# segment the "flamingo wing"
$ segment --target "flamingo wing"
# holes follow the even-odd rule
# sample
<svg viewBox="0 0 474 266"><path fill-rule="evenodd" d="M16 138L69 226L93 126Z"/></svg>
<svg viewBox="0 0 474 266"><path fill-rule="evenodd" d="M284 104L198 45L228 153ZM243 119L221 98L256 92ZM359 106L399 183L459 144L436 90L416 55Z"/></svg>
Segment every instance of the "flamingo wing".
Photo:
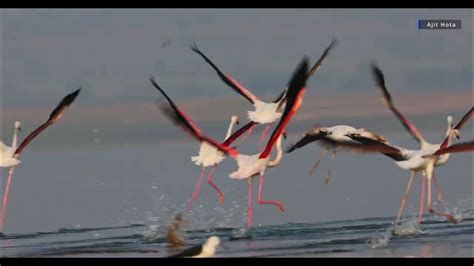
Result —
<svg viewBox="0 0 474 266"><path fill-rule="evenodd" d="M199 140L202 140L202 133L200 129L195 125L194 121L181 110L171 99L165 92L158 84L152 76L150 80L153 86L164 96L167 101L169 105L160 105L160 108L165 115L176 124L181 126L190 134Z"/></svg>
<svg viewBox="0 0 474 266"><path fill-rule="evenodd" d="M289 83L287 92L286 96L287 102L285 109L280 119L279 123L273 132L264 150L260 155L259 158L267 158L269 155L275 143L291 119L297 111L301 105L303 96L305 91L306 80L308 68L308 58L304 57L295 70Z"/></svg>
<svg viewBox="0 0 474 266"><path fill-rule="evenodd" d="M15 151L14 156L18 157L27 145L37 136L48 127L53 124L60 119L63 114L74 101L81 91L81 87L79 89L65 96L56 107L50 114L48 120L41 125L32 132L23 140Z"/></svg>
<svg viewBox="0 0 474 266"><path fill-rule="evenodd" d="M195 138L200 141L205 141L219 150L234 157L239 153L236 150L222 144L215 140L204 135L200 129L199 129L188 115L177 106L152 77L150 80L153 86L167 99L168 105L161 105L160 108L161 110L166 116L169 119L175 124L180 126Z"/></svg>
<svg viewBox="0 0 474 266"><path fill-rule="evenodd" d="M327 135L327 132L321 131L317 129L319 128L313 128L308 131L301 139L287 148L286 153L290 153L297 149L302 147L312 142L317 141L323 138Z"/></svg>
<svg viewBox="0 0 474 266"><path fill-rule="evenodd" d="M474 140L473 140L466 142L462 142L454 144L448 147L438 149L433 155L440 155L448 153L466 152L473 151L474 149Z"/></svg>
<svg viewBox="0 0 474 266"><path fill-rule="evenodd" d="M331 42L327 48L325 49L323 53L312 67L308 73L306 79L308 79L312 77L320 68L324 60L329 53L332 48L338 43L337 39L333 38ZM286 98L286 90L284 90L274 102L275 103L280 102L279 106L278 106L277 110L280 109L281 105L285 102Z"/></svg>
<svg viewBox="0 0 474 266"><path fill-rule="evenodd" d="M471 107L471 108L462 118L454 128L454 129L459 130L463 127L466 122L472 117L474 107ZM450 136L446 137L440 146L441 148L445 148L448 144L449 137Z"/></svg>
<svg viewBox="0 0 474 266"><path fill-rule="evenodd" d="M258 98L242 85L240 84L229 75L224 74L209 58L200 51L196 44L193 44L191 47L192 50L198 54L215 70L222 81L248 100L253 104L258 100Z"/></svg>
<svg viewBox="0 0 474 266"><path fill-rule="evenodd" d="M414 138L420 143L424 141L424 139L421 134L418 130L413 123L412 123L401 113L397 109L394 104L391 96L388 90L385 85L385 81L384 76L381 70L372 62L372 73L374 77L377 87L381 93L385 103L395 115L399 119L403 125Z"/></svg>
<svg viewBox="0 0 474 266"><path fill-rule="evenodd" d="M368 152L372 152L381 153L392 158L397 161L402 161L407 159L402 153L400 149L389 144L383 141L360 135L359 133L349 133L344 135L364 145L358 146L357 149L361 151Z"/></svg>
<svg viewBox="0 0 474 266"><path fill-rule="evenodd" d="M325 49L323 53L310 70L307 75L307 79L311 78L320 68L322 64L323 61L329 53L332 48L338 43L337 39L333 38L331 42L327 48Z"/></svg>
<svg viewBox="0 0 474 266"><path fill-rule="evenodd" d="M231 144L245 132L251 128L252 126L256 124L256 122L252 121L250 121L250 122L243 126L241 128L236 131L224 141L223 145L227 146Z"/></svg>

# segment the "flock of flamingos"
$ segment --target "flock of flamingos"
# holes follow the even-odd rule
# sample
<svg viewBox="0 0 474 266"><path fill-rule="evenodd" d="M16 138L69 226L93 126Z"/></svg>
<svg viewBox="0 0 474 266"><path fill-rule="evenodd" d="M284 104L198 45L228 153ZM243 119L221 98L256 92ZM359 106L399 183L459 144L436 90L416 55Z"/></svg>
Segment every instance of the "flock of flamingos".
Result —
<svg viewBox="0 0 474 266"><path fill-rule="evenodd" d="M287 138L285 129L302 104L306 88L306 81L318 72L326 56L337 43L334 38L315 64L309 69L309 59L305 56L297 66L288 83L287 87L282 90L273 101L266 102L256 96L229 75L225 74L195 45L191 46L192 51L198 54L214 69L221 80L253 105L253 110L248 111L248 123L233 132L233 128L240 120L233 115L224 141L220 141L205 134L192 120L190 116L177 106L153 77L150 79L151 84L167 99L160 102L160 109L167 118L190 134L200 145L199 154L190 158L201 170L196 186L187 207L189 211L198 197L199 191L206 168L211 167L207 179L208 184L217 192L219 203L223 205L224 195L211 179L217 166L228 156L237 163L237 170L229 174L230 179L248 180L248 227L252 227L252 179L259 176L258 204L266 204L275 205L279 210L284 211L284 204L279 201L262 199L262 190L265 171L269 168L278 166L283 156L282 137ZM453 143L455 138L459 138L460 130L472 116L473 106L454 127L453 118L449 115L445 139L438 144L433 144L424 139L419 130L396 107L386 86L383 73L373 62L371 68L375 84L382 96L383 101L408 131L420 144L419 149L409 149L394 145L385 137L362 128L358 129L347 125L338 125L330 127L313 127L306 132L303 137L286 149L286 153L290 153L312 142L318 142L322 148L321 154L311 171L313 172L323 157L329 152L335 157L337 151L352 151L368 153L380 153L390 158L402 169L410 172L408 183L402 198L394 226L398 224L402 215L413 180L418 172L422 173L423 188L421 192L418 223L421 223L424 206L425 181L427 177L427 199L429 213L444 216L453 223L459 222L454 215L436 210L432 206L431 181L435 182L438 200L442 200L443 195L438 186L434 168L445 164L451 153L473 151L474 141ZM0 167L9 168L0 213L0 234L3 230L12 178L15 167L21 163L20 156L29 143L48 127L57 122L79 94L80 88L62 99L46 121L31 133L17 146L18 133L20 129L20 122L15 122L11 148L0 141ZM247 155L231 144L241 137L243 142L249 136L257 125L263 125L260 141L261 148L255 153ZM277 123L265 146L261 147L273 123ZM276 156L271 160L270 155L276 145Z"/></svg>

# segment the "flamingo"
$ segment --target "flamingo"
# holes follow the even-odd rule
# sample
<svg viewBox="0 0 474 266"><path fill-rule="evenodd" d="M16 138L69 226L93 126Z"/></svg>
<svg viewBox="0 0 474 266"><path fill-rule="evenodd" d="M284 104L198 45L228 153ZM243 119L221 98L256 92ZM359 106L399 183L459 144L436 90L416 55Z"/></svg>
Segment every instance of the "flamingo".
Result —
<svg viewBox="0 0 474 266"><path fill-rule="evenodd" d="M198 178L198 181L196 185L193 193L191 199L188 204L187 209L189 212L192 208L194 203L198 197L200 185L202 181L203 176L205 172L205 168L212 166L208 176L207 182L215 189L218 194L219 200L220 205L223 205L224 197L223 193L212 181L213 174L216 169L217 165L222 162L225 158L225 154L214 147L205 141L201 141L199 152L197 156L192 156L191 159L197 166L201 166L201 172ZM236 116L232 116L230 124L226 134L225 139L226 140L231 136L232 130L235 124L239 124L239 118ZM163 93L165 93L158 84L153 77L150 80L153 86L158 90ZM249 127L253 125L253 124L248 125L243 127L244 129Z"/></svg>
<svg viewBox="0 0 474 266"><path fill-rule="evenodd" d="M276 122L281 116L286 97L285 95L286 87L277 99L272 102L265 102L257 97L246 88L229 75L224 74L204 53L200 51L196 44L192 44L191 49L202 57L217 73L220 78L223 82L245 98L254 106L254 110L246 112L250 120L258 124L267 125L262 132L260 139L260 144L262 144L268 131L270 128L272 123ZM334 37L329 45L307 74L307 80L312 76L320 69L322 62L328 54L331 49L337 44L337 40ZM252 133L253 127L248 131L247 137Z"/></svg>
<svg viewBox="0 0 474 266"><path fill-rule="evenodd" d="M197 166L201 166L202 168L200 176L189 205L190 206L194 203L197 198L199 191L199 186L201 182L204 171L206 167L212 166L208 176L208 182L217 192L219 197L219 201L220 205L223 205L224 198L223 194L212 181L212 176L218 164L224 160L224 154L206 142L202 142L199 151L198 156L191 157L191 159ZM231 121L224 140L230 137L231 135L234 124L239 124L239 120L237 116L232 116ZM192 207L187 207L189 209Z"/></svg>
<svg viewBox="0 0 474 266"><path fill-rule="evenodd" d="M264 150L260 153L252 155L241 154L239 151L229 146L229 143L239 137L243 133L242 129L237 131L222 144L204 135L187 114L180 110L161 88L159 90L167 100L169 104L168 106L162 106L163 113L172 121L182 127L196 139L201 142L205 141L219 150L227 154L235 160L238 166L237 170L229 174L230 179L248 179L248 221L247 226L250 228L252 224L252 190L251 183L254 176L260 175L258 202L260 204L270 204L274 205L280 209L280 211L284 211L284 205L279 201L267 201L262 199L263 176L267 167L275 167L281 160L282 155L281 142L281 138L286 126L300 107L305 90L305 88L308 64L308 60L305 56L297 67L289 83L286 96L287 102L279 123L273 132ZM271 161L269 156L276 142L279 151L275 159ZM252 123L247 124L252 126Z"/></svg>
<svg viewBox="0 0 474 266"><path fill-rule="evenodd" d="M215 254L216 250L220 243L220 238L217 236L211 236L202 244L197 245L189 248L178 253L167 257L172 258L185 258L189 257L194 258L206 258L213 257Z"/></svg>
<svg viewBox="0 0 474 266"><path fill-rule="evenodd" d="M332 152L331 161L334 161L336 154L339 150L350 150L358 152L368 152L373 150L371 146L362 144L346 136L346 134L353 133L358 133L368 137L377 141L388 142L383 136L366 130L362 128L357 129L351 126L345 125L337 125L330 127L314 127L308 130L301 139L296 142L297 143L290 145L285 152L290 153L312 142L317 141L323 148L319 158L313 166L309 173L313 174L320 162L328 152ZM327 176L325 178L325 183L327 184L331 177L331 168L329 168Z"/></svg>
<svg viewBox="0 0 474 266"><path fill-rule="evenodd" d="M3 167L9 167L7 181L3 197L2 204L2 208L0 212L0 232L3 232L4 222L6 214L6 210L8 202L9 191L11 186L11 181L15 166L21 162L18 159L25 148L42 132L47 128L59 120L70 105L76 98L82 89L80 87L79 89L65 96L51 113L47 121L42 124L28 135L20 144L17 148L16 145L16 133L19 129L20 123L18 122L15 123L15 128L16 128L11 149L5 148L5 146L2 142L0 145L2 150L2 157L6 153L10 156L3 157L8 159L2 159L2 168ZM11 151L14 147L15 149L12 155ZM3 152L6 150L9 152ZM6 166L3 166L4 162Z"/></svg>
<svg viewBox="0 0 474 266"><path fill-rule="evenodd" d="M437 150L451 144L452 141L455 137L459 139L459 131L462 127L470 118L472 116L473 108L471 108L454 128L452 126L452 116L448 116L447 120L448 124L448 128L446 133L446 137L441 144L432 144L425 140L419 131L395 106L388 90L385 85L385 80L382 71L372 62L371 66L373 75L376 85L382 96L383 101L400 121L407 130L420 144L420 150L415 154L422 154ZM428 173L427 170L429 164L417 155L412 158L418 158L412 167L411 162L402 167L399 163L396 163L404 169L410 169L411 171L409 182L407 189L408 193L411 187L411 181L415 176L417 171L422 171L422 191L420 197L420 206L418 219L418 223L421 223L424 205L424 187L425 177ZM433 176L438 192L437 198L441 201L443 196L433 171L428 178L429 200L429 212L432 213L448 217L450 221L455 223L458 221L451 214L439 212L431 208L431 179ZM440 166L445 164L449 158L449 153L436 157L435 166ZM402 197L402 202L401 211L406 203L406 197ZM418 163L422 162L426 163L421 167ZM397 221L401 218L398 216ZM406 164L402 162L401 164Z"/></svg>
<svg viewBox="0 0 474 266"><path fill-rule="evenodd" d="M436 165L437 156L446 155L452 150L455 152L468 151L472 150L472 142L462 143L465 145L453 145L446 148L442 148L433 146L430 148L424 149L412 150L386 143L381 142L362 136L357 133L345 134L352 139L367 145L372 145L377 144L386 146L388 148L393 148L394 151L380 152L394 160L396 165L405 170L410 170L410 176L408 184L404 194L401 200L401 204L394 225L395 227L400 220L402 214L410 191L413 180L417 172L421 171L425 172L424 174L428 176L428 207L431 213L438 215L446 216L451 222L456 223L458 222L453 215L436 211L431 206L431 193L430 180L432 176L434 166Z"/></svg>
<svg viewBox="0 0 474 266"><path fill-rule="evenodd" d="M0 167L13 167L21 163L21 161L14 157L14 154L17 147L17 143L18 135L19 131L21 131L21 126L20 128L21 123L17 120L14 124L14 131L12 139L12 146L10 147L6 146L1 140L0 143Z"/></svg>

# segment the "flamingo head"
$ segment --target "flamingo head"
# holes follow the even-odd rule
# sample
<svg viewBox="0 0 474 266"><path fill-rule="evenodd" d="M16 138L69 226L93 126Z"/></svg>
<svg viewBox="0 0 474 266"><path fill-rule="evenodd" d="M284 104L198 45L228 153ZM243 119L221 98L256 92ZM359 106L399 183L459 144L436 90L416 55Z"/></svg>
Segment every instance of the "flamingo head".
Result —
<svg viewBox="0 0 474 266"><path fill-rule="evenodd" d="M20 128L21 123L18 121L17 120L14 124L15 129L18 129L16 130L21 131L21 126Z"/></svg>
<svg viewBox="0 0 474 266"><path fill-rule="evenodd" d="M448 116L447 118L448 128L448 134L451 138L455 138L454 137L458 139L460 138L460 133L458 129L454 129L453 126L453 118L452 116Z"/></svg>
<svg viewBox="0 0 474 266"><path fill-rule="evenodd" d="M239 125L239 117L234 115L234 116L231 117L232 124L233 123Z"/></svg>

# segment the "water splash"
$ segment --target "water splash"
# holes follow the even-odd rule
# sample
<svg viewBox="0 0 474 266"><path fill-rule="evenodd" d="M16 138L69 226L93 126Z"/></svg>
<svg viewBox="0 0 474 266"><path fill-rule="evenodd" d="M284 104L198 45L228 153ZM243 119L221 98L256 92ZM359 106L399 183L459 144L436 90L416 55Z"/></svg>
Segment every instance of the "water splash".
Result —
<svg viewBox="0 0 474 266"><path fill-rule="evenodd" d="M370 247L374 249L378 248L382 248L388 246L388 244L392 235L392 233L391 228L382 234L377 235L373 236L370 240L366 242Z"/></svg>
<svg viewBox="0 0 474 266"><path fill-rule="evenodd" d="M424 234L425 232L421 230L416 217L412 217L402 221L399 225L395 226L393 233L394 235L403 236L413 235L420 234Z"/></svg>

